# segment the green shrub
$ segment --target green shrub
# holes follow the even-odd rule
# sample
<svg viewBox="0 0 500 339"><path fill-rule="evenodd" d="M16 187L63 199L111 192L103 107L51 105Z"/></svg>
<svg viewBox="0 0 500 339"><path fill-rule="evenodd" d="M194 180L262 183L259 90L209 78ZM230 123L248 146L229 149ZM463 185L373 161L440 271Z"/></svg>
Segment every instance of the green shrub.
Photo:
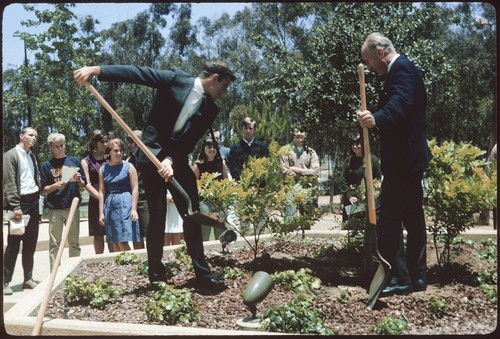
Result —
<svg viewBox="0 0 500 339"><path fill-rule="evenodd" d="M429 307L432 314L438 317L440 317L444 314L444 310L446 305L444 300L440 298L432 295L429 301Z"/></svg>
<svg viewBox="0 0 500 339"><path fill-rule="evenodd" d="M496 304L497 302L497 285L483 284L481 284L480 287L483 292L488 300L493 304Z"/></svg>
<svg viewBox="0 0 500 339"><path fill-rule="evenodd" d="M340 295L335 299L339 302L343 304L346 304L349 300L352 295L350 291L343 289L340 291Z"/></svg>
<svg viewBox="0 0 500 339"><path fill-rule="evenodd" d="M490 238L481 242L481 244L482 248L478 251L478 255L480 259L485 259L492 263L496 263L497 261L497 244L496 240Z"/></svg>
<svg viewBox="0 0 500 339"><path fill-rule="evenodd" d="M377 334L384 335L398 335L402 334L402 332L408 328L407 321L401 318L397 318L387 317L382 321L371 327L371 331Z"/></svg>
<svg viewBox="0 0 500 339"><path fill-rule="evenodd" d="M177 289L164 282L155 282L154 284L160 289L154 293L154 300L150 299L140 305L140 309L145 312L150 321L161 321L166 323L169 325L174 325L178 323L186 323L199 320L199 310L195 305L193 299L193 293L186 289Z"/></svg>
<svg viewBox="0 0 500 339"><path fill-rule="evenodd" d="M433 238L439 267L450 262L450 248L453 239L463 232L473 226L473 214L483 210L490 209L496 206L497 179L496 172L488 177L485 172L486 159L482 158L485 152L467 143L456 144L450 141L446 141L439 145L433 140L429 142L433 157L426 173L427 185L425 192L425 211L431 222L427 227ZM443 249L438 244L444 244Z"/></svg>
<svg viewBox="0 0 500 339"><path fill-rule="evenodd" d="M180 246L174 249L174 254L176 259L187 266L190 270L193 270L191 257L189 255L187 250L187 246L184 240L180 240Z"/></svg>
<svg viewBox="0 0 500 339"><path fill-rule="evenodd" d="M479 274L478 280L480 284L497 284L497 271L493 271L483 270L480 275Z"/></svg>
<svg viewBox="0 0 500 339"><path fill-rule="evenodd" d="M65 281L66 297L69 302L75 301L79 301L87 303L92 307L96 308L103 309L108 302L112 299L121 297L125 291L122 288L116 287L111 284L111 280L97 278L91 283L88 282L86 277L72 276L68 276Z"/></svg>
<svg viewBox="0 0 500 339"><path fill-rule="evenodd" d="M148 262L146 261L144 261L140 263L137 268L138 273L142 275L148 275L149 267Z"/></svg>
<svg viewBox="0 0 500 339"><path fill-rule="evenodd" d="M142 258L138 255L134 253L128 252L121 252L120 254L115 257L115 263L120 264L118 265L123 265L138 264L142 262Z"/></svg>
<svg viewBox="0 0 500 339"><path fill-rule="evenodd" d="M310 334L331 335L335 334L335 330L324 326L325 317L324 313L319 309L315 308L312 303L312 298L304 295L300 294L290 303L280 305L276 305L266 309L263 313L261 327L265 330L272 332L289 333Z"/></svg>
<svg viewBox="0 0 500 339"><path fill-rule="evenodd" d="M236 267L225 267L220 271L222 271L220 275L223 279L234 279L241 278L245 275L245 271L243 269Z"/></svg>
<svg viewBox="0 0 500 339"><path fill-rule="evenodd" d="M321 280L313 276L306 272L304 268L301 268L299 271L289 270L279 272L272 274L273 280L277 283L281 285L285 290L293 291L298 293L305 292L310 292L321 287Z"/></svg>
<svg viewBox="0 0 500 339"><path fill-rule="evenodd" d="M309 229L321 217L321 210L309 202L317 199L319 192L319 185L316 178L303 177L296 181L293 177L284 177L281 168L280 155L287 153L274 141L269 144L270 156L261 158L250 157L243 167L239 183L226 179L220 181L215 179L216 174L203 174L198 181L198 190L202 199L227 216L235 215L238 220L235 231L241 235L253 252L255 259L259 252L259 243L261 234L268 233L282 239L301 230ZM286 209L293 205L297 206L300 213L295 213L292 217L285 214ZM247 237L254 237L250 242Z"/></svg>

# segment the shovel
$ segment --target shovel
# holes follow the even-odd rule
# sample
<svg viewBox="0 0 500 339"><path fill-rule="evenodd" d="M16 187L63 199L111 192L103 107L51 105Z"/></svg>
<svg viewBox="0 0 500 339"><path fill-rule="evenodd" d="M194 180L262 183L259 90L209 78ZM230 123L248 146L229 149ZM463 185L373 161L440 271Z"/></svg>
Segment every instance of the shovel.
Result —
<svg viewBox="0 0 500 339"><path fill-rule="evenodd" d="M44 317L52 291L52 287L53 287L65 245L73 219L75 213L78 207L79 198L75 197L72 202L66 223L65 227L63 228L63 232L56 257L55 259L45 292L43 301L38 312L37 318L31 335L36 336L40 335Z"/></svg>
<svg viewBox="0 0 500 339"><path fill-rule="evenodd" d="M375 227L375 237L376 238L376 215L373 182L372 169L368 131L367 127L363 127L363 140L365 164L365 176L367 191L368 213L369 224ZM379 264L370 285L368 299L368 308L372 309L376 302L380 293L388 279L391 266L380 254L378 249L377 238L375 240L375 249ZM358 69L361 103L361 110L365 112L366 108L365 82L364 75L364 65L359 63Z"/></svg>
<svg viewBox="0 0 500 339"><path fill-rule="evenodd" d="M85 86L107 110L130 137L146 155L149 159L158 169L162 168L161 162L156 157L142 141L140 138L135 135L131 129L92 85L87 82L86 81ZM203 214L197 211L193 212L192 209L192 202L187 193L177 180L172 177L170 181L174 187L183 197L185 199L188 206L188 213L183 217L194 222L219 228L226 229L224 221L218 218Z"/></svg>

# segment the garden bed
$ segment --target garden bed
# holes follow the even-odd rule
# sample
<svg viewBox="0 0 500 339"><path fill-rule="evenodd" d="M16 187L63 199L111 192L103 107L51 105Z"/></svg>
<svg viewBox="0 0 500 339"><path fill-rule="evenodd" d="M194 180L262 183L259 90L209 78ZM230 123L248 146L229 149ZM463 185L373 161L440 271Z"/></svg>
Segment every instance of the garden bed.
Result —
<svg viewBox="0 0 500 339"><path fill-rule="evenodd" d="M429 284L427 291L414 293L406 296L393 296L380 299L372 311L366 308L366 283L362 277L362 253L344 249L340 238L317 238L281 243L269 242L262 246L257 260L252 263L253 253L248 247L232 248L229 253L222 255L219 250L207 250L206 254L214 272L219 272L226 267L242 270L243 275L226 278L230 288L218 293L196 289L193 284L194 275L188 266L177 260L173 252L165 253L164 263L178 262L168 283L180 289L185 287L194 293L194 302L200 313L202 319L192 322L174 325L178 327L225 330L240 330L237 321L252 314L242 302L242 294L253 272L261 270L272 273L288 270L298 271L303 268L311 275L322 280L321 287L310 293L315 295L313 301L314 309L322 311L325 316L324 325L340 335L374 334L385 319L403 319L408 324L402 334L426 334L431 335L454 334L487 334L493 332L497 325L497 303L490 301L480 287L478 278L486 271L496 272L496 251L494 260L480 255L485 251L480 242L469 243L464 242L454 246L451 266L445 270L438 270L434 259L434 248L428 244ZM139 273L137 265L119 265L111 261L85 260L73 274L85 276L91 280L95 278L107 278L112 280L113 286L122 287L125 292L122 297L107 304L104 309L94 308L83 302L73 302L65 305L63 289L59 289L50 300L46 317L56 319L68 319L114 323L164 325L164 322L148 320L146 313L140 310L140 305L153 297L154 291L150 286L147 276ZM276 284L273 290L257 307L257 314L262 315L265 309L272 306L291 302L298 293L285 290L280 284ZM445 305L437 310L431 307L431 298L442 301Z"/></svg>

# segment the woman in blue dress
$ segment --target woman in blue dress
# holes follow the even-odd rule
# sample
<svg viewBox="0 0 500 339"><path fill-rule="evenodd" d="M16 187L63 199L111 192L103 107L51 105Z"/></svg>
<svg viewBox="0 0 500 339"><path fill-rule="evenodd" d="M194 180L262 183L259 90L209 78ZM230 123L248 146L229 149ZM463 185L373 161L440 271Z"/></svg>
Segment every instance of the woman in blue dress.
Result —
<svg viewBox="0 0 500 339"><path fill-rule="evenodd" d="M113 139L107 143L106 152L109 156L108 162L102 166L99 172L99 203L100 223L106 228L106 240L110 249L112 248L113 252L124 251L130 251L129 241L140 242L140 229L138 219L137 207L138 195L138 178L136 169L131 163L123 161L123 154L124 144L122 140L118 139Z"/></svg>

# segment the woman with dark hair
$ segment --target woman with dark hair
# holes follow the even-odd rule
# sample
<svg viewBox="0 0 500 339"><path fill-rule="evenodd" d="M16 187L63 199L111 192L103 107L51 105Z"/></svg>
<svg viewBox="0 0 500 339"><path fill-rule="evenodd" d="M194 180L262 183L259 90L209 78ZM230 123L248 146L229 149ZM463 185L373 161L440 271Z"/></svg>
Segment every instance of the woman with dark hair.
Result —
<svg viewBox="0 0 500 339"><path fill-rule="evenodd" d="M209 136L203 140L198 158L192 168L198 181L204 173L220 173L216 180L228 179L227 167L224 159L219 154L218 156L217 143ZM202 233L203 241L208 241L210 238L212 227L214 230L214 235L217 240L224 230L216 228L206 225L202 225ZM200 201L200 212L205 213L214 212L213 207L208 205L202 201Z"/></svg>
<svg viewBox="0 0 500 339"><path fill-rule="evenodd" d="M349 146L349 152L350 156L345 163L342 170L340 184L340 189L342 193L343 218L343 222L347 221L349 216L345 207L355 204L360 200L353 188L360 185L365 176L365 170L364 159L360 136L357 135L351 139ZM373 178L380 179L381 177L380 164L379 158L372 154L371 153L372 169Z"/></svg>
<svg viewBox="0 0 500 339"><path fill-rule="evenodd" d="M81 164L84 171L87 182L85 188L89 194L88 211L88 219L89 235L94 237L93 242L96 255L104 252L104 243L105 229L99 224L99 205L98 201L99 195L99 170L106 161L105 156L105 152L107 141L107 137L101 130L97 129L92 132L88 144L89 153L85 158L81 160Z"/></svg>

